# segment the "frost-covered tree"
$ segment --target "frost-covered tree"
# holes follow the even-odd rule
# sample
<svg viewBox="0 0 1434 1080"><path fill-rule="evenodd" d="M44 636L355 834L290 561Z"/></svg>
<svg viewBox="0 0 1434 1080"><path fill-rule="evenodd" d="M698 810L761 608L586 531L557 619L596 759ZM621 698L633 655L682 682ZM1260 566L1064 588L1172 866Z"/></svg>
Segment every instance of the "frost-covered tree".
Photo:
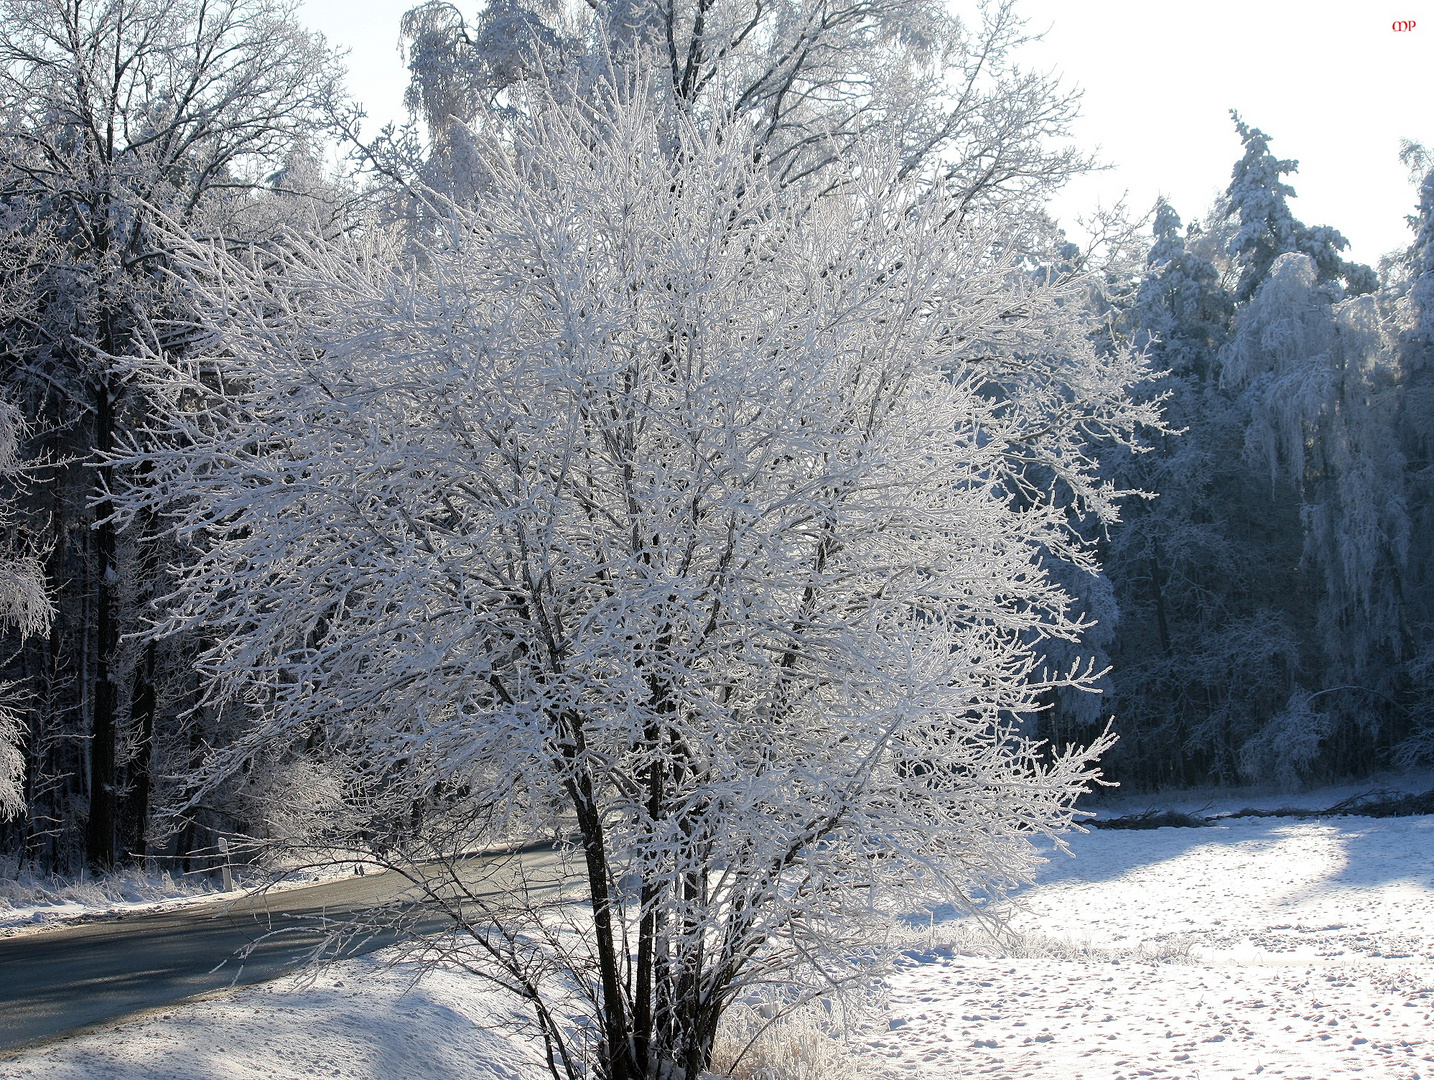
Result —
<svg viewBox="0 0 1434 1080"><path fill-rule="evenodd" d="M22 479L19 452L23 424L18 409L0 398L0 533L5 536L4 546L0 548L0 627L15 630L21 637L42 633L48 629L53 613L46 589L42 565L33 552L19 544L13 504ZM7 701L0 699L0 820L18 815L25 806L23 787L25 770L23 722ZM0 694L8 688L0 683Z"/></svg>
<svg viewBox="0 0 1434 1080"><path fill-rule="evenodd" d="M402 22L413 76L408 100L432 136L435 166L447 190L469 190L482 179L472 173L471 128L504 123L516 109L510 88L544 81L581 95L613 65L640 64L663 73L650 92L699 123L735 121L747 129L748 148L783 182L824 184L823 171L874 133L889 142L903 177L932 166L957 199L950 210L958 219L977 207L1018 206L1031 211L1040 197L1088 163L1065 139L1079 99L1049 75L1021 68L1014 59L1027 34L1011 0L980 3L964 18L940 0L841 0L814 4L800 0L598 0L585 4L492 0L470 20L447 0L430 0L409 11Z"/></svg>
<svg viewBox="0 0 1434 1080"><path fill-rule="evenodd" d="M1385 314L1372 296L1373 273L1342 258L1345 240L1330 228L1306 228L1289 210L1291 162L1273 157L1267 136L1234 117L1246 152L1236 165L1215 226L1234 231L1212 252L1210 233L1181 235L1174 211L1158 206L1154 244L1129 317L1129 335L1165 373L1152 388L1167 395L1167 419L1182 435L1155 437L1153 451L1114 473L1122 485L1154 492L1154 500L1132 506L1127 525L1113 535L1106 563L1121 611L1122 629L1112 653L1115 709L1124 739L1111 764L1116 775L1148 784L1276 777L1291 785L1314 773L1354 774L1372 768L1407 721L1402 670L1411 655L1409 493L1399 419L1413 400Z"/></svg>
<svg viewBox="0 0 1434 1080"><path fill-rule="evenodd" d="M1012 221L1014 236L1002 239L1002 249L1040 283L1083 281L1088 289L1086 300L1092 345L1099 356L1129 353L1130 345L1114 332L1132 301L1135 285L1133 272L1145 255L1139 239L1141 225L1132 223L1119 203L1080 222L1088 234L1084 248L1071 242L1055 224L1038 215L1024 228ZM1043 563L1047 573L1071 598L1071 613L1088 625L1080 640L1048 639L1038 644L1041 665L1063 670L1079 664L1109 670L1110 652L1118 631L1121 612L1106 574L1081 559L1070 559L1066 553L1051 551ZM1096 738L1111 720L1109 673L1096 683L1097 694L1083 687L1056 687L1039 712L1027 719L1029 731L1054 744L1086 742ZM1107 538L1109 522L1082 513L1073 505L1068 526L1081 535L1084 546L1095 550ZM1106 445L1099 456L1101 475L1114 476L1113 465L1131 459L1129 445ZM1044 465L1033 462L1022 480L1039 491L1048 489Z"/></svg>
<svg viewBox="0 0 1434 1080"><path fill-rule="evenodd" d="M1402 299L1405 309L1400 312L1403 329L1400 345L1403 381L1401 389L1401 433L1419 506L1419 535L1428 536L1434 517L1428 516L1434 504L1430 496L1434 489L1434 168L1422 148L1412 144L1406 148L1405 160L1417 165L1418 193L1417 213L1409 220L1416 234L1405 260L1407 283Z"/></svg>
<svg viewBox="0 0 1434 1080"><path fill-rule="evenodd" d="M13 509L19 486L23 481L21 460L19 456L23 424L19 409L0 399L0 482L4 482L4 499L0 501L0 522L5 538L5 547L0 549L0 620L27 635L42 632L48 625L52 614L49 600L46 594L42 567L35 555L21 546Z"/></svg>
<svg viewBox="0 0 1434 1080"><path fill-rule="evenodd" d="M1188 249L1179 214L1163 199L1158 202L1152 229L1154 237L1129 315L1130 331L1134 346L1150 353L1154 368L1176 376L1209 382L1214 358L1227 336L1234 304L1222 285L1220 273L1209 258Z"/></svg>
<svg viewBox="0 0 1434 1080"><path fill-rule="evenodd" d="M296 143L318 129L334 100L335 74L319 40L298 29L280 0L5 0L0 6L0 344L8 357L3 382L28 419L46 468L36 473L26 510L51 533L46 571L57 608L54 631L27 648L17 663L46 736L32 741L30 768L44 777L45 800L34 808L23 839L29 854L48 862L72 860L72 835L84 832L84 856L96 866L112 865L119 849L142 846L156 694L154 656L124 645L156 580L141 551L110 524L108 493L115 479L102 457L146 414L148 404L119 373L111 358L148 345L180 349L183 342L164 338L164 321L185 307L166 271L168 232L225 233L246 210L253 189Z"/></svg>
<svg viewBox="0 0 1434 1080"><path fill-rule="evenodd" d="M1408 462L1408 490L1411 537L1407 597L1413 641L1410 671L1418 732L1404 750L1404 760L1434 760L1434 620L1429 614L1434 607L1434 164L1422 146L1407 143L1403 157L1419 187L1416 213L1409 221L1416 234L1404 261L1403 294L1397 308L1403 330L1399 346L1401 373L1398 428L1401 448Z"/></svg>
<svg viewBox="0 0 1434 1080"><path fill-rule="evenodd" d="M1396 428L1398 357L1372 296L1336 302L1320 286L1318 266L1307 256L1290 253L1276 259L1265 282L1242 313L1223 357L1223 379L1239 391L1249 417L1244 449L1252 461L1264 467L1271 492L1289 491L1298 500L1303 539L1303 574L1316 617L1315 636L1307 653L1304 691L1330 695L1315 709L1299 694L1291 702L1300 724L1319 722L1321 737L1332 734L1340 720L1354 726L1357 734L1377 740L1391 681L1407 652L1410 638L1403 591L1409 540L1404 461ZM1318 740L1298 741L1277 716L1269 733L1248 746L1254 772L1263 773L1272 761L1284 772L1315 760ZM1373 759L1341 762L1342 767L1368 767Z"/></svg>
<svg viewBox="0 0 1434 1080"><path fill-rule="evenodd" d="M949 228L960 198L904 170L904 156L882 143L846 148L834 194L814 202L754 161L752 127L741 117L700 125L623 76L584 106L538 94L522 101L528 122L471 144L487 176L484 199L451 210L450 228L397 270L371 249L297 243L288 262L263 273L204 248L190 252L192 288L206 298L204 348L188 357L189 381L156 380L172 425L132 459L154 462L136 505L163 506L196 557L181 573L167 630L201 626L214 644L199 658L213 699L250 702L254 726L210 766L217 776L281 745L299 748L346 780L335 820L418 852L424 823L472 822L467 843L546 823L555 804L572 827L583 915L539 892L505 901L462 891L460 875L431 893L463 908L468 962L528 1002L558 1077L700 1078L725 1009L764 986L798 996L857 978L892 916L940 901L972 907L1026 875L1034 838L1063 828L1105 742L1044 756L1012 727L1053 685L1090 683L1091 671L1034 671L1032 641L1082 632L1040 565L1046 549L1090 560L1066 526L1071 509L1110 516L1112 492L1093 474L1090 441L1156 418L1127 398L1137 365L1091 349L1077 287L1033 281L975 223ZM1048 489L1030 488L1031 465L1044 466Z"/></svg>
<svg viewBox="0 0 1434 1080"><path fill-rule="evenodd" d="M1153 241L1125 331L1160 373L1146 391L1162 398L1172 434L1154 434L1150 450L1121 465L1115 472L1120 484L1152 493L1153 499L1133 501L1122 525L1113 531L1105 562L1122 615L1112 652L1113 708L1123 740L1108 762L1121 781L1149 785L1238 780L1240 747L1288 698L1298 663L1300 615L1287 601L1295 595L1300 548L1298 508L1292 500L1271 499L1268 484L1253 479L1243 454L1245 418L1233 395L1220 385L1220 352L1228 338L1235 307L1212 255L1222 258L1223 243L1193 226L1182 237L1179 217L1167 203L1156 206Z"/></svg>
<svg viewBox="0 0 1434 1080"><path fill-rule="evenodd" d="M1411 325L1407 334L1410 349L1426 364L1431 363L1430 354L1434 352L1434 165L1430 165L1428 155L1423 153L1421 163L1427 167L1419 181L1417 212L1411 221L1417 235L1410 249L1410 286L1408 295L1411 303ZM1405 159L1418 161L1421 148L1411 147Z"/></svg>
<svg viewBox="0 0 1434 1080"><path fill-rule="evenodd" d="M1241 272L1235 299L1248 302L1267 278L1276 259L1284 253L1302 253L1313 261L1320 282L1340 282L1349 295L1362 295L1378 288L1377 276L1371 268L1345 260L1341 254L1349 243L1339 232L1326 225L1310 227L1295 219L1286 201L1296 193L1282 178L1298 169L1297 161L1275 158L1269 148L1269 136L1245 123L1234 110L1230 111L1245 150L1244 156L1236 163L1226 195L1229 213L1239 219L1239 230L1230 242L1229 253L1240 262Z"/></svg>

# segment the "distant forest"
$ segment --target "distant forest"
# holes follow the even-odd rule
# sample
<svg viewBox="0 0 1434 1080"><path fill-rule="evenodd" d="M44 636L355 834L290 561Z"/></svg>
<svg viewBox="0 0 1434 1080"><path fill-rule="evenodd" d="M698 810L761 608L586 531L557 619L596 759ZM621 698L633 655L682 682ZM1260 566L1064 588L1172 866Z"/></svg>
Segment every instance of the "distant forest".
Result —
<svg viewBox="0 0 1434 1080"><path fill-rule="evenodd" d="M1346 241L1334 228L1297 221L1288 205L1296 163L1273 156L1268 135L1233 116L1245 150L1217 207L1186 228L1168 203L1154 208L1153 238L1140 273L1109 283L1108 314L1117 346L1141 349L1154 370L1147 392L1160 396L1170 430L1151 439L1151 452L1105 465L1115 486L1151 494L1125 502L1123 521L1102 540L1104 573L1082 587L1088 613L1101 622L1110 696L1098 702L1064 700L1050 716L1048 734L1062 739L1112 713L1122 741L1104 760L1108 774L1138 789L1206 783L1277 783L1288 788L1428 761L1434 748L1429 712L1434 665L1431 491L1434 487L1434 172L1424 147L1406 144L1403 154L1417 197L1409 247L1374 269L1345 260Z"/></svg>

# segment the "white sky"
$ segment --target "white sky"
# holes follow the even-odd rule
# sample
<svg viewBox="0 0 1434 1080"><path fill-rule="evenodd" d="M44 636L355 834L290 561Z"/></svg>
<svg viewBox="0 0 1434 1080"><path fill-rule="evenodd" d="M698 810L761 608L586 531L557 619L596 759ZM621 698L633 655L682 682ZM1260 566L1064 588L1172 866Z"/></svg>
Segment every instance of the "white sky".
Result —
<svg viewBox="0 0 1434 1080"><path fill-rule="evenodd" d="M1023 50L1025 65L1062 73L1066 82L1084 88L1083 116L1074 134L1113 168L1077 181L1054 203L1055 214L1078 240L1075 218L1098 204L1111 204L1125 194L1131 210L1144 211L1163 193L1187 221L1204 214L1242 151L1227 111L1231 108L1271 136L1273 153L1300 161L1293 212L1308 224L1332 224L1351 241L1350 255L1368 263L1408 242L1404 219L1416 197L1397 156L1401 137L1434 144L1434 0L1174 0L1019 0L1031 31L1046 31L1045 39ZM399 17L415 0L305 0L299 16L336 46L349 48L350 90L369 110L371 128L403 116L401 100L407 79L397 46ZM1390 26L1395 19L1415 21L1414 31L1395 33ZM457 0L470 16L481 0Z"/></svg>

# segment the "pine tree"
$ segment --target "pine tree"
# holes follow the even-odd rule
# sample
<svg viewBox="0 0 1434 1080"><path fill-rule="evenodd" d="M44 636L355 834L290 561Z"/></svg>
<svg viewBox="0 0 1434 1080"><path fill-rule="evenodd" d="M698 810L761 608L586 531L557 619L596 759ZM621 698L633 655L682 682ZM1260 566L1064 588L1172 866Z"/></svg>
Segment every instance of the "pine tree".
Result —
<svg viewBox="0 0 1434 1080"><path fill-rule="evenodd" d="M1217 265L1192 253L1173 209L1157 206L1154 242L1131 312L1129 333L1162 370L1168 422L1183 434L1160 440L1119 482L1158 493L1151 503L1131 507L1106 559L1124 621L1113 655L1116 710L1124 738L1113 765L1146 783L1277 776L1288 785L1318 773L1357 773L1373 767L1407 721L1397 700L1412 634L1406 593L1410 531L1398 417L1412 403L1407 376L1400 405L1398 358L1373 296L1373 272L1342 259L1345 239L1330 227L1306 227L1288 209L1295 162L1272 156L1267 135L1234 117L1246 151L1234 169L1221 223L1235 226L1220 255L1231 257L1239 278L1227 295Z"/></svg>
<svg viewBox="0 0 1434 1080"><path fill-rule="evenodd" d="M1349 243L1337 230L1327 226L1308 227L1294 217L1286 201L1296 193L1283 178L1298 169L1298 161L1275 158L1269 148L1270 137L1257 128L1247 125L1234 110L1230 112L1246 151L1233 169L1231 182L1226 191L1229 213L1239 219L1239 230L1228 249L1242 267L1234 298L1241 303L1250 300L1281 254L1296 252L1312 258L1320 282L1340 282L1349 296L1372 292L1378 285L1377 276L1371 268L1345 260L1341 254Z"/></svg>
<svg viewBox="0 0 1434 1080"><path fill-rule="evenodd" d="M1229 334L1235 308L1218 266L1195 248L1209 246L1211 239L1193 226L1184 237L1174 208L1158 204L1152 245L1125 329L1161 374L1148 391L1161 396L1173 434L1155 436L1150 452L1133 459L1117 473L1117 483L1154 493L1152 500L1132 503L1112 537L1106 563L1123 619L1112 654L1113 705L1122 739L1110 761L1114 774L1139 784L1195 783L1210 779L1234 783L1239 777L1239 747L1252 735L1251 719L1272 715L1287 699L1298 658L1298 615L1283 602L1291 595L1298 555L1298 508L1252 486L1242 458L1244 423L1237 403L1220 385L1220 352Z"/></svg>
<svg viewBox="0 0 1434 1080"><path fill-rule="evenodd" d="M1134 346L1148 352L1155 367L1178 376L1191 376L1203 383L1210 379L1213 358L1228 332L1234 305L1222 286L1219 272L1210 260L1187 250L1185 238L1180 235L1181 219L1171 205L1162 199L1157 205L1153 229L1155 241L1150 250L1129 318Z"/></svg>

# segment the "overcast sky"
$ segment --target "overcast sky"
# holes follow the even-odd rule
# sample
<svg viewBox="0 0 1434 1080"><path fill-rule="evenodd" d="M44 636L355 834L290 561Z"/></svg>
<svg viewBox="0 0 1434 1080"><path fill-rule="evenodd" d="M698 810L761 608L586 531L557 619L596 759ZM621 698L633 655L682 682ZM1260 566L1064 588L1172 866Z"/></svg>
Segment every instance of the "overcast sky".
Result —
<svg viewBox="0 0 1434 1080"><path fill-rule="evenodd" d="M1434 144L1434 0L1210 0L1164 3L1148 0L1020 0L1030 30L1046 36L1023 51L1026 65L1055 71L1084 91L1083 114L1075 135L1113 168L1075 182L1055 201L1055 214L1078 240L1076 216L1126 195L1129 207L1142 213L1163 193L1187 221L1203 214L1226 183L1241 149L1227 110L1237 108L1245 120L1271 136L1273 153L1300 161L1293 212L1308 224L1332 224L1352 242L1351 255L1368 263L1408 242L1404 220L1416 197L1398 157L1401 137ZM401 117L406 74L397 48L399 16L417 0L305 0L299 16L338 46L349 49L350 92L368 108L374 126ZM1413 20L1414 31L1392 31L1394 20ZM478 0L457 0L467 15L478 8Z"/></svg>

